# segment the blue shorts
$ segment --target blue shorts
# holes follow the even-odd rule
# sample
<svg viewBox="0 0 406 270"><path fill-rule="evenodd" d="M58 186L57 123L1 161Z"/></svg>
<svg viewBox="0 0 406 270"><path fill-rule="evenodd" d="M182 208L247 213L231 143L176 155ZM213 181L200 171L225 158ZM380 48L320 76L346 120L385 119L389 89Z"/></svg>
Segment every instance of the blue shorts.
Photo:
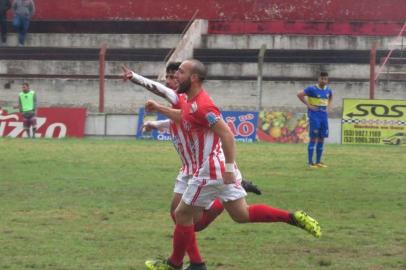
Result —
<svg viewBox="0 0 406 270"><path fill-rule="evenodd" d="M328 120L327 114L323 115L324 114L313 115L315 114L309 114L309 137L312 138L327 138L329 133Z"/></svg>

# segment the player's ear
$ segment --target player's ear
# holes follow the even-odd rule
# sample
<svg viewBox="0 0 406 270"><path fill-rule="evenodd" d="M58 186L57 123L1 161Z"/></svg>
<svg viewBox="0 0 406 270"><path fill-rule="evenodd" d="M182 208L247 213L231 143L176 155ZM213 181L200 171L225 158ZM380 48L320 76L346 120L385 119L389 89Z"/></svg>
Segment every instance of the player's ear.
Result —
<svg viewBox="0 0 406 270"><path fill-rule="evenodd" d="M191 74L191 81L194 82L198 82L199 80L199 76L198 75L194 73L195 74Z"/></svg>

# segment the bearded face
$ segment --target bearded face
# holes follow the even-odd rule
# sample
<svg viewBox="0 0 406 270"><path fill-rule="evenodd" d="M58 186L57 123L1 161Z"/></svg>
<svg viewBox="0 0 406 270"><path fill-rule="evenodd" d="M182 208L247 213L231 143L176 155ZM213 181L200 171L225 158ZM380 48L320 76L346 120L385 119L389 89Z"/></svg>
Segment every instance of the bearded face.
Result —
<svg viewBox="0 0 406 270"><path fill-rule="evenodd" d="M177 93L186 93L190 90L191 86L191 78L189 77L187 78L185 78L185 80L181 82L179 82L178 89Z"/></svg>
<svg viewBox="0 0 406 270"><path fill-rule="evenodd" d="M192 83L191 78L192 75L190 71L191 69L191 64L187 61L181 64L181 65L175 74L175 78L178 83L178 93L186 93L190 91Z"/></svg>

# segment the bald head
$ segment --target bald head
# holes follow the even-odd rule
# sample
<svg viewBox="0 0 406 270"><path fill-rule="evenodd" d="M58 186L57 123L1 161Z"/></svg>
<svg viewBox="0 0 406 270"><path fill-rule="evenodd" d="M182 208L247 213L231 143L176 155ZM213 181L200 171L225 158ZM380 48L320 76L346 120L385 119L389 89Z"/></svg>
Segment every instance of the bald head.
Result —
<svg viewBox="0 0 406 270"><path fill-rule="evenodd" d="M201 85L206 77L206 69L203 63L198 60L194 59L187 60L183 61L175 75L176 79L179 84L178 89L178 93L188 93L192 88L201 90Z"/></svg>
<svg viewBox="0 0 406 270"><path fill-rule="evenodd" d="M189 61L191 64L191 74L196 74L201 82L202 82L205 80L207 73L206 68L203 63L198 60L194 59L191 59L186 61Z"/></svg>

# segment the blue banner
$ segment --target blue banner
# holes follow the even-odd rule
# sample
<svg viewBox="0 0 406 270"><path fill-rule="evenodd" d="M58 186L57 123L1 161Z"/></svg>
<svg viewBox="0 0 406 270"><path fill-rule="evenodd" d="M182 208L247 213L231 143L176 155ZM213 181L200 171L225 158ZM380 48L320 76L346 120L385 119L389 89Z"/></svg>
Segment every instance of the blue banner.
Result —
<svg viewBox="0 0 406 270"><path fill-rule="evenodd" d="M144 122L149 121L163 120L167 119L167 117L161 114L157 113L147 113L143 107L139 111L136 138L139 139L149 139L160 140L164 141L167 140L171 140L171 135L168 130L161 130L153 129L152 131L148 132L143 131L142 129Z"/></svg>
<svg viewBox="0 0 406 270"><path fill-rule="evenodd" d="M258 112L228 111L223 111L222 114L223 118L233 132L236 141L247 142L252 142L256 141L256 135L258 119Z"/></svg>
<svg viewBox="0 0 406 270"><path fill-rule="evenodd" d="M256 135L258 119L258 112L244 111L246 112L236 111L223 111L222 114L224 120L228 125L233 133L236 141L247 142L252 142L256 141ZM171 140L171 136L169 131L165 131L153 130L150 132L143 132L142 129L143 123L147 121L163 120L168 119L163 115L154 113L150 114L145 112L144 108L140 108L139 113L137 131L136 135L137 139L143 139L166 140Z"/></svg>

